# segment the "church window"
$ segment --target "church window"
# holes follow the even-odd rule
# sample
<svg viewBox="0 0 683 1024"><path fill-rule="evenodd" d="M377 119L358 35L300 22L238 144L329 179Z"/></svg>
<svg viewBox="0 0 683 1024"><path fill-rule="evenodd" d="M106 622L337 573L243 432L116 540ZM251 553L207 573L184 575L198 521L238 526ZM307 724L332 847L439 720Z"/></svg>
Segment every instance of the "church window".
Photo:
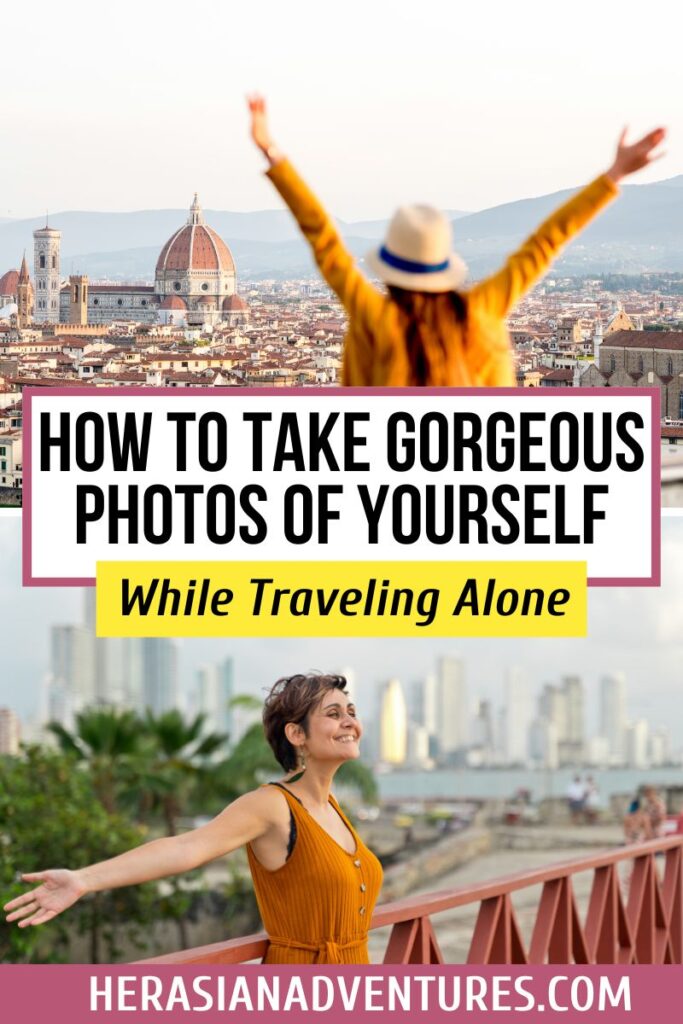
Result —
<svg viewBox="0 0 683 1024"><path fill-rule="evenodd" d="M669 375L673 375L673 360L670 358L668 358L667 363L667 374Z"/></svg>
<svg viewBox="0 0 683 1024"><path fill-rule="evenodd" d="M147 305L147 301L146 299L142 299L141 302L141 306L145 307Z"/></svg>
<svg viewBox="0 0 683 1024"><path fill-rule="evenodd" d="M207 291L208 291L209 286L206 282L201 285L201 289L206 292Z"/></svg>
<svg viewBox="0 0 683 1024"><path fill-rule="evenodd" d="M93 301L93 305L96 306L100 305L99 304L99 299L97 298L96 297Z"/></svg>
<svg viewBox="0 0 683 1024"><path fill-rule="evenodd" d="M640 373L644 372L644 364L643 357L639 355L638 360L638 370Z"/></svg>
<svg viewBox="0 0 683 1024"><path fill-rule="evenodd" d="M44 254L41 254L39 258L39 265L40 269L45 269L46 265L46 259Z"/></svg>
<svg viewBox="0 0 683 1024"><path fill-rule="evenodd" d="M52 262L52 269L56 269L56 255L55 257L53 254L51 264Z"/></svg>
<svg viewBox="0 0 683 1024"><path fill-rule="evenodd" d="M614 355L610 355L610 362L609 367L611 372L614 372L616 368L616 359Z"/></svg>
<svg viewBox="0 0 683 1024"><path fill-rule="evenodd" d="M181 289L181 284L179 281L175 281L174 284L174 288L176 291L180 291Z"/></svg>
<svg viewBox="0 0 683 1024"><path fill-rule="evenodd" d="M679 419L683 419L683 392L681 392L679 396Z"/></svg>
<svg viewBox="0 0 683 1024"><path fill-rule="evenodd" d="M117 305L120 306L124 305L123 304L123 301L120 297L117 301Z"/></svg>

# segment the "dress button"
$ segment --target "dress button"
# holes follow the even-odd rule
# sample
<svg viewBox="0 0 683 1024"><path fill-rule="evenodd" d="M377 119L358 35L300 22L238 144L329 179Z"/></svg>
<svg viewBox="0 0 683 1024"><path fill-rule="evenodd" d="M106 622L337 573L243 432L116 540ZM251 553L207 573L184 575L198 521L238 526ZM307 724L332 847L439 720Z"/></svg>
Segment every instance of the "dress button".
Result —
<svg viewBox="0 0 683 1024"><path fill-rule="evenodd" d="M357 859L353 861L355 867L360 868L361 866L361 861L358 859Z"/></svg>
<svg viewBox="0 0 683 1024"><path fill-rule="evenodd" d="M361 892L365 892L366 890L366 886L363 882L360 886L360 890Z"/></svg>
<svg viewBox="0 0 683 1024"><path fill-rule="evenodd" d="M365 912L365 907L363 906L364 907L360 907L359 912L362 916Z"/></svg>

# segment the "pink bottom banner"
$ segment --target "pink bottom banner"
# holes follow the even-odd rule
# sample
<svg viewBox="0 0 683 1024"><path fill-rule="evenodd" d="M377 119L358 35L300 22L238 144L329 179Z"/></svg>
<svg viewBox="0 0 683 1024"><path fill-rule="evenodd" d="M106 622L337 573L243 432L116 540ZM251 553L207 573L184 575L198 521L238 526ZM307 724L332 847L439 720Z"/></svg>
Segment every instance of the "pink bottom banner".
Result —
<svg viewBox="0 0 683 1024"><path fill-rule="evenodd" d="M523 1014L528 1021L560 1014L563 1022L601 1020L657 1020L657 1024L680 1022L683 973L681 966L587 967L558 965L526 967L384 966L305 967L227 966L223 968L84 965L9 965L0 967L0 1021L4 1024L85 1024L161 1020L172 1022L248 1021L257 1017L260 1022L309 1019L311 1013L332 1022L369 1020L377 1022L379 1015L400 1012L428 1022L453 1020L453 1015Z"/></svg>

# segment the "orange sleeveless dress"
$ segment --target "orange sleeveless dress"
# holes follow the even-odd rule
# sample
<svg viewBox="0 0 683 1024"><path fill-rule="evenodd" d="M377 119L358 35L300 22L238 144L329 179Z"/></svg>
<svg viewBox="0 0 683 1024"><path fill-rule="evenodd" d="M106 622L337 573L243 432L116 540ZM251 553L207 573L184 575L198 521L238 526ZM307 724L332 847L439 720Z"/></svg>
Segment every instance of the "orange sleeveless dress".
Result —
<svg viewBox="0 0 683 1024"><path fill-rule="evenodd" d="M364 844L331 795L330 802L355 839L356 849L352 855L339 845L288 790L279 787L287 801L296 826L296 841L290 857L279 869L269 871L260 864L249 845L247 849L257 902L270 943L264 964L369 964L367 944L368 929L382 881L382 868L377 858Z"/></svg>

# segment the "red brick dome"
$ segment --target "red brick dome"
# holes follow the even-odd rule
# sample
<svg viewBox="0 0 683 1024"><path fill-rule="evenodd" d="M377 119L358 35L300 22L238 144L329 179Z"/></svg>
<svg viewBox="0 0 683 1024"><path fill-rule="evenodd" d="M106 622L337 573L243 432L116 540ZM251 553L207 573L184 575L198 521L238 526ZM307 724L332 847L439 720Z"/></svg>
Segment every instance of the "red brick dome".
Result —
<svg viewBox="0 0 683 1024"><path fill-rule="evenodd" d="M13 269L6 272L0 279L0 295L16 295L18 286L19 276L18 271Z"/></svg>
<svg viewBox="0 0 683 1024"><path fill-rule="evenodd" d="M212 271L235 272L235 266L233 258L228 247L216 232L204 223L201 209L196 196L192 205L188 222L171 237L162 248L156 267L156 274L166 271L181 272L189 270L197 271L206 270Z"/></svg>
<svg viewBox="0 0 683 1024"><path fill-rule="evenodd" d="M164 299L160 307L161 310L180 310L187 311L187 304L182 298L176 295L171 295Z"/></svg>
<svg viewBox="0 0 683 1024"><path fill-rule="evenodd" d="M240 312L248 310L248 305L242 297L236 294L228 295L223 301L222 306L223 311L228 312Z"/></svg>

